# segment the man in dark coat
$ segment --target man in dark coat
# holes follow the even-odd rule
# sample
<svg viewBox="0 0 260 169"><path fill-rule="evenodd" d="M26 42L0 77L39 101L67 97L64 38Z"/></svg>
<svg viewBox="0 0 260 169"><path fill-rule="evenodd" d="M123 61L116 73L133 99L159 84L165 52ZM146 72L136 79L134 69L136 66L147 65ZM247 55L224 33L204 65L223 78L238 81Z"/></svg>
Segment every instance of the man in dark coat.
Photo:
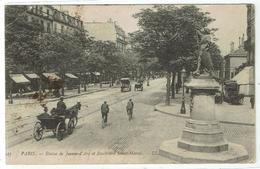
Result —
<svg viewBox="0 0 260 169"><path fill-rule="evenodd" d="M129 99L129 100L126 107L128 118L129 116L129 122L132 118L133 111L134 105L134 104L132 100L133 99Z"/></svg>
<svg viewBox="0 0 260 169"><path fill-rule="evenodd" d="M104 101L104 102L101 106L101 111L102 117L104 124L102 124L103 129L105 127L103 126L107 124L107 119L109 111L109 107L106 101Z"/></svg>
<svg viewBox="0 0 260 169"><path fill-rule="evenodd" d="M57 110L56 108L57 113L61 114L65 113L66 107L66 105L63 101L63 97L60 97L60 100L57 104Z"/></svg>

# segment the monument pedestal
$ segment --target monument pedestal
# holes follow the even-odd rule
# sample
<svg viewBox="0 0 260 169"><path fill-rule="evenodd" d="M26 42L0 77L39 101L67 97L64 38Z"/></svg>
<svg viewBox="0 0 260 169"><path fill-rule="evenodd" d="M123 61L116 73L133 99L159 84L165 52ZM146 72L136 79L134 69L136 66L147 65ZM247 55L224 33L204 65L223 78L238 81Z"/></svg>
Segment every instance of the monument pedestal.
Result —
<svg viewBox="0 0 260 169"><path fill-rule="evenodd" d="M192 79L186 86L191 89L192 104L191 115L191 119L187 120L181 136L180 138L167 141L163 142L160 147L159 152L160 155L170 158L178 162L185 163L234 163L248 158L248 154L243 146L228 142L225 139L221 128L218 121L215 120L215 94L219 87L218 83L213 79L208 76L201 76L196 79Z"/></svg>

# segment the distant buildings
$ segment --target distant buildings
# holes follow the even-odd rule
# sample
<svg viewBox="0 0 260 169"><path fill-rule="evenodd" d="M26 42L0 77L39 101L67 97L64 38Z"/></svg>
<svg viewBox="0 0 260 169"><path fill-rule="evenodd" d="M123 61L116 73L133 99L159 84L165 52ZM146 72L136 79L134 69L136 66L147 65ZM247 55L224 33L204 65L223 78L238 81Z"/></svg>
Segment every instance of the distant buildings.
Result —
<svg viewBox="0 0 260 169"><path fill-rule="evenodd" d="M28 5L27 8L27 20L30 21L36 21L42 25L44 29L45 32L52 33L56 33L54 32L61 33L72 33L75 31L82 31L84 30L83 25L83 21L75 17L69 15L63 12L56 9L52 6L48 5Z"/></svg>
<svg viewBox="0 0 260 169"><path fill-rule="evenodd" d="M246 63L241 65L239 68L239 72L237 74L232 80L235 80L239 85L239 93L243 94L246 96L251 96L255 95L255 47L255 12L254 5L250 4L248 5L247 6L247 39L244 44L244 47L247 52L247 56Z"/></svg>
<svg viewBox="0 0 260 169"><path fill-rule="evenodd" d="M126 40L126 35L123 29L118 25L110 19L109 21L105 22L86 22L85 21L84 26L85 29L92 38L93 36L95 40L108 41L114 42L119 50L123 52L125 52L127 43Z"/></svg>
<svg viewBox="0 0 260 169"><path fill-rule="evenodd" d="M228 80L234 77L236 73L236 69L241 65L246 62L247 62L247 53L244 49L244 34L242 38L239 37L239 46L237 50L234 49L234 42L231 43L231 46L230 53L224 57L225 64L224 69L225 75L225 79Z"/></svg>

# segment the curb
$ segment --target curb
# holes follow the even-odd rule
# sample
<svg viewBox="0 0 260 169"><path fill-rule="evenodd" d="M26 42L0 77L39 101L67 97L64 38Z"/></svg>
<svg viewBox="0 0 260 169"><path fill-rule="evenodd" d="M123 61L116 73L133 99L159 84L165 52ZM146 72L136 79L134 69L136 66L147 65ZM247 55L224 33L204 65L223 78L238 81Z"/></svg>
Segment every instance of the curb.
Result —
<svg viewBox="0 0 260 169"><path fill-rule="evenodd" d="M100 89L93 91L83 93L77 94L66 96L65 95L64 99L67 99L75 97L84 95L88 94L92 94L92 93L104 91L110 88L106 88L104 89ZM26 105L30 104L41 103L41 102L34 102L30 103L25 103L11 104L7 104L6 106L22 105ZM46 103L51 102L53 102L59 100L59 98L54 98L52 99L46 100ZM42 104L43 103L44 103L43 101Z"/></svg>
<svg viewBox="0 0 260 169"><path fill-rule="evenodd" d="M173 116L180 118L190 119L189 118L191 117L187 116L184 116L182 115L169 113L158 109L156 105L155 104L154 111L155 111L165 114ZM250 126L255 126L255 124L253 123L247 123L239 122L227 121L219 120L220 123L227 124L243 125Z"/></svg>

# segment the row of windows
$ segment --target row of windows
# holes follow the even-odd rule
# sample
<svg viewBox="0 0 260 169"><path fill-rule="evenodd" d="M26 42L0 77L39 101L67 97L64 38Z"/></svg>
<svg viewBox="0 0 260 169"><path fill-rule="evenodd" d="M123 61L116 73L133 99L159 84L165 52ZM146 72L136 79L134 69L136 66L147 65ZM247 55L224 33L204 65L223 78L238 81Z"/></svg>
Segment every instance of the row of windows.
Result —
<svg viewBox="0 0 260 169"><path fill-rule="evenodd" d="M56 32L65 33L71 33L76 29L68 26L61 25L63 24L54 23L52 27L52 23L50 22L44 22L44 20L41 20L37 18L31 17L31 18L30 20L28 16L27 18L27 22L28 21L36 22L42 25L44 29L44 31L48 32L49 33L55 32L56 34ZM52 29L53 27L54 25L54 29Z"/></svg>
<svg viewBox="0 0 260 169"><path fill-rule="evenodd" d="M31 6L29 7L29 11L33 13L47 18L53 20L62 22L70 25L71 26L77 27L81 29L83 29L83 22L72 17L55 9L53 9L49 8L49 9L45 6L41 6L35 5L37 6Z"/></svg>

